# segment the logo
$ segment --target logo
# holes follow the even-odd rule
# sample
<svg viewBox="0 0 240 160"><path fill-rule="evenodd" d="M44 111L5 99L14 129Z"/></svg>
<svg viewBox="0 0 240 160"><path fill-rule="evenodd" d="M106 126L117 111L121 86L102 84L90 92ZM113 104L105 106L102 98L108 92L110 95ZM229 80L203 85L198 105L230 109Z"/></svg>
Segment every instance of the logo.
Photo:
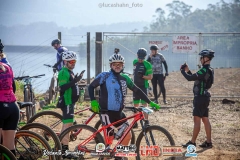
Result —
<svg viewBox="0 0 240 160"><path fill-rule="evenodd" d="M154 157L159 156L161 155L160 147L158 146L141 146L140 149L140 155L143 156L156 156Z"/></svg>
<svg viewBox="0 0 240 160"><path fill-rule="evenodd" d="M99 143L97 144L95 150L96 148L96 152L103 152L105 149L105 144L101 143Z"/></svg>
<svg viewBox="0 0 240 160"><path fill-rule="evenodd" d="M183 151L182 150L182 146L163 146L162 151L162 155L165 156L182 156Z"/></svg>
<svg viewBox="0 0 240 160"><path fill-rule="evenodd" d="M195 153L196 151L196 147L193 145L188 145L187 148L187 153L184 155L187 157L197 157L197 153Z"/></svg>
<svg viewBox="0 0 240 160"><path fill-rule="evenodd" d="M91 152L91 154L90 152L91 156L109 157L110 156L110 152L106 151L109 149L106 149L105 144L101 143L98 143L95 148L95 152Z"/></svg>
<svg viewBox="0 0 240 160"><path fill-rule="evenodd" d="M135 153L136 149L136 145L134 144L132 144L128 146L118 145L116 148L117 154L116 152L115 156L120 157L134 157L138 155Z"/></svg>

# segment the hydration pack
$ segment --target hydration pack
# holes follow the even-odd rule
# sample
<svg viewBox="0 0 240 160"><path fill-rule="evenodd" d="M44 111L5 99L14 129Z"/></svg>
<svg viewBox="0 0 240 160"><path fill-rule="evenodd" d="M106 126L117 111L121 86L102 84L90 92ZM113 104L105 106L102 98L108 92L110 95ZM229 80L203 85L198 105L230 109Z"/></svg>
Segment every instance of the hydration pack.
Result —
<svg viewBox="0 0 240 160"><path fill-rule="evenodd" d="M214 82L214 72L213 68L209 67L207 73L205 77L206 87L206 89L210 89L212 85Z"/></svg>

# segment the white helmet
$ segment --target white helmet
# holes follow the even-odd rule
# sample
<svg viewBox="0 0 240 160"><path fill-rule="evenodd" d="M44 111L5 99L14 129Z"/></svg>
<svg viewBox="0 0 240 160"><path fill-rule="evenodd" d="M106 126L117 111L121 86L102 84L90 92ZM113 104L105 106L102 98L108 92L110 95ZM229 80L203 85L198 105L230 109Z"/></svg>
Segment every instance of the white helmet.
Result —
<svg viewBox="0 0 240 160"><path fill-rule="evenodd" d="M114 55L110 56L109 60L109 64L113 63L114 62L120 62L125 63L124 57L120 54L112 54Z"/></svg>
<svg viewBox="0 0 240 160"><path fill-rule="evenodd" d="M77 60L77 56L75 52L71 51L66 51L62 53L62 60L70 61L71 60Z"/></svg>

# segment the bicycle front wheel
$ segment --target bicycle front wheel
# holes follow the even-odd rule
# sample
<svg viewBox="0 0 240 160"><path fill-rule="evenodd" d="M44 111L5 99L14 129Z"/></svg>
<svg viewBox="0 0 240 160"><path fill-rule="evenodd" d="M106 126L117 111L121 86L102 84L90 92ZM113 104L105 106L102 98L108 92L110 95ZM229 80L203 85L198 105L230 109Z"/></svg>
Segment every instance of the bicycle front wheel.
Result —
<svg viewBox="0 0 240 160"><path fill-rule="evenodd" d="M18 131L16 134L15 138L16 156L18 158L27 159L36 160L40 159L45 160L53 160L55 159L54 156L50 155L50 156L43 154L47 151L51 151L51 148L46 140L40 136L38 134L31 131L23 130L25 131Z"/></svg>
<svg viewBox="0 0 240 160"><path fill-rule="evenodd" d="M89 159L93 158L89 153L93 152L97 152L95 150L96 145L99 143L104 143L104 140L101 134L99 133L98 132L94 138L90 140L89 138L97 131L96 129L92 127L87 125L83 125L79 124L80 125L74 125L70 127L65 130L60 134L59 138L61 142L64 140L66 141L69 140L69 151L81 151L81 152L85 151L86 154L83 156L85 157L81 156L78 158L84 158L86 159L91 158ZM81 146L79 145L87 139L89 139L89 141L83 146Z"/></svg>
<svg viewBox="0 0 240 160"><path fill-rule="evenodd" d="M12 152L7 148L4 146L0 144L0 159L3 160L16 160L16 158Z"/></svg>
<svg viewBox="0 0 240 160"><path fill-rule="evenodd" d="M142 154L141 150L141 146L147 146L156 145L160 147L160 151L163 146L174 146L175 144L175 143L170 133L165 129L159 126L157 126L153 125L146 128L145 135L143 131L140 133L137 139L136 144L137 149L136 151L137 155L136 159L139 160L147 160L149 159L154 160L169 159L169 157L165 157L161 156L155 157L148 155L150 156L141 156L141 159L140 156ZM176 158L174 157L170 157L171 160L173 160ZM144 150L143 152L145 152Z"/></svg>

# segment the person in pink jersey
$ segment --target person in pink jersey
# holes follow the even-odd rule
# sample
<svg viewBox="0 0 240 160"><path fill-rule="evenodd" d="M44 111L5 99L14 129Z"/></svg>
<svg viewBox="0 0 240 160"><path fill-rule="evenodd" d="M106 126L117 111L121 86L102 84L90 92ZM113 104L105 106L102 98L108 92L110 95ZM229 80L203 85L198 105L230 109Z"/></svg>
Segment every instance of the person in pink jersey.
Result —
<svg viewBox="0 0 240 160"><path fill-rule="evenodd" d="M17 128L17 126L19 118L19 109L15 102L16 102L16 98L14 94L16 89L14 81L14 78L12 69L6 64L0 62L0 143L2 140L2 144L10 150L15 155L16 155L14 141L15 135L15 131Z"/></svg>

